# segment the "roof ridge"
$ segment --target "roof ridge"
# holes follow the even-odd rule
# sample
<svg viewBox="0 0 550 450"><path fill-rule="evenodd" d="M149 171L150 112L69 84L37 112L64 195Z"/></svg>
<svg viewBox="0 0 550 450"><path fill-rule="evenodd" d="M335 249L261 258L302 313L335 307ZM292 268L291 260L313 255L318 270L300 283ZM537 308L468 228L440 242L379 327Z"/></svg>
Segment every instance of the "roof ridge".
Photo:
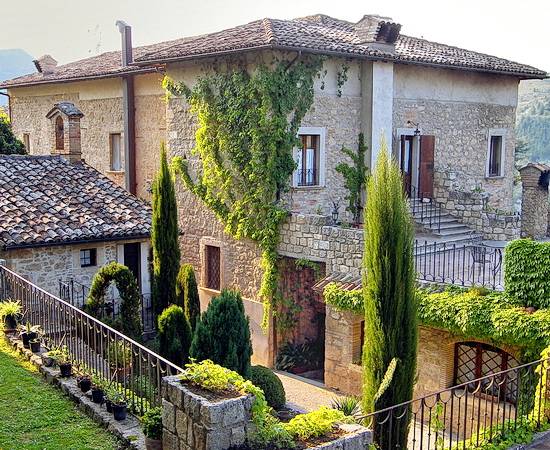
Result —
<svg viewBox="0 0 550 450"><path fill-rule="evenodd" d="M276 36L275 32L271 18L263 18L262 21L264 27L264 31L266 36L266 42L269 44L273 44L276 40Z"/></svg>

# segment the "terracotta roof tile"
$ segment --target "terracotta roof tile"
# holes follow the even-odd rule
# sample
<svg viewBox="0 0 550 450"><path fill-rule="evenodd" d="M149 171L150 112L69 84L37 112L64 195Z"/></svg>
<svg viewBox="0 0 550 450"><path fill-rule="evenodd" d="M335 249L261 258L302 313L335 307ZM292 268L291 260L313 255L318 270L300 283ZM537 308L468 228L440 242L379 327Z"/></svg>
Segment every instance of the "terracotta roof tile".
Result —
<svg viewBox="0 0 550 450"><path fill-rule="evenodd" d="M546 78L546 72L527 65L488 55L422 39L401 35L397 39L394 52L382 49L377 44L363 43L356 30L356 24L323 15L315 15L291 20L263 19L214 33L191 37L134 48L134 65L127 67L121 67L121 51L110 52L57 67L50 73L34 73L0 83L0 88L93 78L118 76L124 73L156 70L154 64L161 64L171 60L180 60L257 49L299 49L307 52L363 58L372 58L407 63L440 66L461 69L500 73L529 78Z"/></svg>
<svg viewBox="0 0 550 450"><path fill-rule="evenodd" d="M0 155L0 211L2 218L0 222L0 246L7 248L67 243L91 240L104 241L149 236L152 210L148 204L138 199L86 164L72 164L58 156L10 156Z"/></svg>

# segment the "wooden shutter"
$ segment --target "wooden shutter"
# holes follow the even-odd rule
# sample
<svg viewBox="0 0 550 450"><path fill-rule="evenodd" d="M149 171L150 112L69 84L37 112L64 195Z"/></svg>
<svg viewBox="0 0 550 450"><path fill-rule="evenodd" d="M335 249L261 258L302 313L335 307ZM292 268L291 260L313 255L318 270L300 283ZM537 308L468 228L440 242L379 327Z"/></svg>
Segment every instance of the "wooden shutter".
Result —
<svg viewBox="0 0 550 450"><path fill-rule="evenodd" d="M420 138L420 154L419 177L419 196L422 197L433 198L434 168L435 137L436 136L423 135Z"/></svg>

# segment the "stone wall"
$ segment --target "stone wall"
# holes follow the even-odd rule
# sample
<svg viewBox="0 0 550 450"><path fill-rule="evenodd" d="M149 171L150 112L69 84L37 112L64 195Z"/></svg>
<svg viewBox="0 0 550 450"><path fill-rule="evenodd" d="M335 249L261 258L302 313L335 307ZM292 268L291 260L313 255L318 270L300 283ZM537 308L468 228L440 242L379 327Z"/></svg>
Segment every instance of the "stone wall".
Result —
<svg viewBox="0 0 550 450"><path fill-rule="evenodd" d="M136 241L117 241L115 242L104 242L81 244L38 247L0 251L0 259L5 259L7 267L26 279L54 295L59 296L59 280L66 280L71 279L86 286L90 286L93 277L100 267L117 260L117 245ZM80 267L80 249L95 248L97 253L97 265L89 267Z"/></svg>
<svg viewBox="0 0 550 450"><path fill-rule="evenodd" d="M522 201L522 219L521 236L537 239L544 237L548 234L549 224L549 213L548 173L550 167L538 164L529 164L520 170L522 181L523 196Z"/></svg>
<svg viewBox="0 0 550 450"><path fill-rule="evenodd" d="M85 115L81 120L81 133L82 157L86 162L118 183L124 186L124 172L110 172L110 151L109 134L114 133L123 133L122 100L122 89L120 79L109 79L10 89L13 127L15 133L21 140L24 133L29 133L31 154L50 154L54 146L51 122L45 116L55 103L63 100L73 102ZM165 140L166 121L165 116L166 105L163 100L163 92L160 85L161 76L157 74L137 75L135 85L136 127L137 194L143 198L150 198L149 188L158 164L158 156L161 142Z"/></svg>

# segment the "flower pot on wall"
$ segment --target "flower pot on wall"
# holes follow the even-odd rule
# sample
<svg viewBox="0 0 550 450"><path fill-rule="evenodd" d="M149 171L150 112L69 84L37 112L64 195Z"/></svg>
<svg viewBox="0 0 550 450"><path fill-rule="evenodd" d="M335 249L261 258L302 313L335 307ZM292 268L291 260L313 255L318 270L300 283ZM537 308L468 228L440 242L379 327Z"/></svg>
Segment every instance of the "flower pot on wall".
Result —
<svg viewBox="0 0 550 450"><path fill-rule="evenodd" d="M107 399L106 398L105 403L107 412L113 413L113 404L111 400Z"/></svg>
<svg viewBox="0 0 550 450"><path fill-rule="evenodd" d="M38 336L36 332L23 332L22 331L21 336L23 343L24 348L29 349L30 347L30 341L36 339L37 339Z"/></svg>
<svg viewBox="0 0 550 450"><path fill-rule="evenodd" d="M42 355L42 361L44 366L47 367L52 367L54 364L54 359L50 357L49 357L47 353L43 354Z"/></svg>
<svg viewBox="0 0 550 450"><path fill-rule="evenodd" d="M82 392L88 392L90 389L92 384L91 380L88 376L84 376L77 380L77 384L78 384Z"/></svg>
<svg viewBox="0 0 550 450"><path fill-rule="evenodd" d="M104 400L104 392L103 390L99 388L93 387L91 392L92 394L92 400L93 402L98 404L102 404Z"/></svg>
<svg viewBox="0 0 550 450"><path fill-rule="evenodd" d="M63 377L70 377L72 374L72 364L70 363L60 363L59 366L60 372L60 376Z"/></svg>
<svg viewBox="0 0 550 450"><path fill-rule="evenodd" d="M40 352L41 346L41 344L40 340L36 339L29 341L31 351L34 353L36 353Z"/></svg>
<svg viewBox="0 0 550 450"><path fill-rule="evenodd" d="M118 421L125 420L127 415L127 404L125 403L120 403L118 404L113 404L112 407L114 419Z"/></svg>
<svg viewBox="0 0 550 450"><path fill-rule="evenodd" d="M4 332L7 333L11 333L15 331L17 327L17 321L15 317L10 315L9 315L4 318Z"/></svg>

